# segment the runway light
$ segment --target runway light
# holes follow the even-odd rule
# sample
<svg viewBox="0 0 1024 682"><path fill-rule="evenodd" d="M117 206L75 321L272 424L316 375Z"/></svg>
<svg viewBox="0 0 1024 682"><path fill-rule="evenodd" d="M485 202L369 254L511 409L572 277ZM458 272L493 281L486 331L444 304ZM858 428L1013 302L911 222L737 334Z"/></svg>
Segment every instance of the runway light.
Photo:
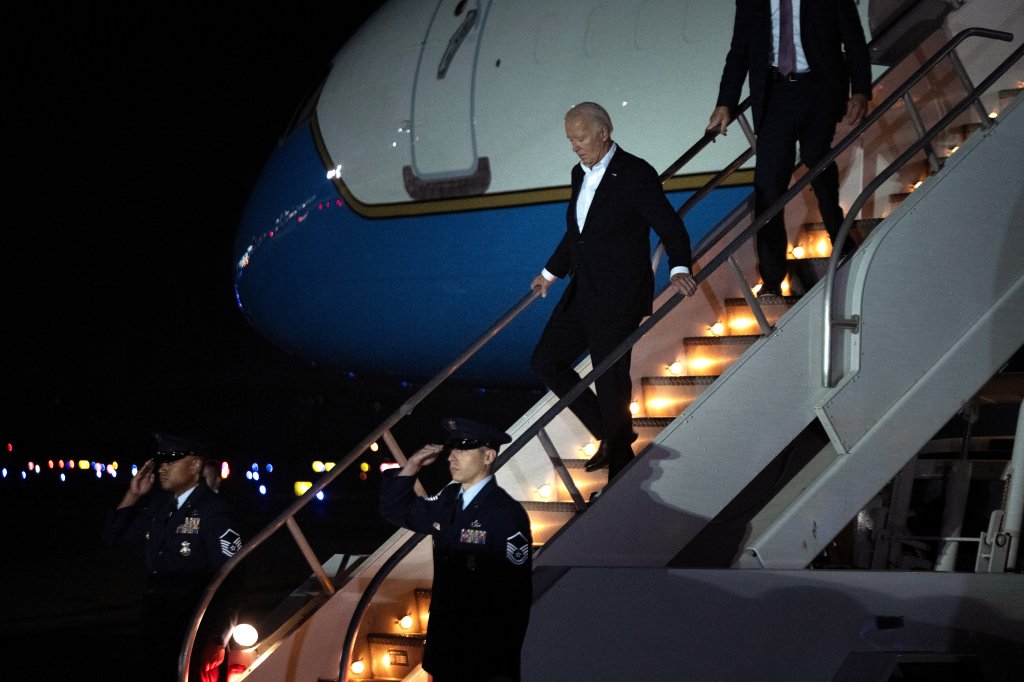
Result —
<svg viewBox="0 0 1024 682"><path fill-rule="evenodd" d="M61 482L65 482L66 480L66 475L62 472L59 477Z"/></svg>
<svg viewBox="0 0 1024 682"><path fill-rule="evenodd" d="M370 444L369 448L372 452L376 452L379 450L379 446L377 442L374 442Z"/></svg>
<svg viewBox="0 0 1024 682"><path fill-rule="evenodd" d="M318 501L323 501L325 498L323 491L319 491L315 496Z"/></svg>
<svg viewBox="0 0 1024 682"><path fill-rule="evenodd" d="M631 414L635 416L640 413L640 403L636 401L630 403L629 409Z"/></svg>
<svg viewBox="0 0 1024 682"><path fill-rule="evenodd" d="M369 470L369 464L366 462L362 462L360 465L360 471L364 472L368 472Z"/></svg>
<svg viewBox="0 0 1024 682"><path fill-rule="evenodd" d="M273 465L269 463L265 465L265 469L266 473L272 473L273 471ZM224 464L227 465L226 461Z"/></svg>
<svg viewBox="0 0 1024 682"><path fill-rule="evenodd" d="M403 629L407 630L411 628L413 624L413 617L409 614L407 614L398 621L399 626Z"/></svg>
<svg viewBox="0 0 1024 682"><path fill-rule="evenodd" d="M583 453L588 457L591 457L595 455L598 449L598 445L593 442L588 442L582 449Z"/></svg>
<svg viewBox="0 0 1024 682"><path fill-rule="evenodd" d="M683 373L683 363L679 361L675 361L675 362L668 366L668 371L673 375L678 376Z"/></svg>
<svg viewBox="0 0 1024 682"><path fill-rule="evenodd" d="M552 490L550 484L545 483L538 488L538 493L541 497L546 499L550 498Z"/></svg>
<svg viewBox="0 0 1024 682"><path fill-rule="evenodd" d="M2 478L6 478L7 476L7 470L4 466L4 468L2 468Z"/></svg>
<svg viewBox="0 0 1024 682"><path fill-rule="evenodd" d="M54 461L52 460L48 460L48 467L49 469L53 469L55 465Z"/></svg>
<svg viewBox="0 0 1024 682"><path fill-rule="evenodd" d="M246 471L246 477L248 480L252 480L253 478L253 472L251 471Z"/></svg>
<svg viewBox="0 0 1024 682"><path fill-rule="evenodd" d="M244 647L252 647L258 640L258 633L255 627L250 624L244 623L240 623L233 628L232 633L232 637L236 643Z"/></svg>
<svg viewBox="0 0 1024 682"><path fill-rule="evenodd" d="M365 672L365 665L362 659L358 659L351 664L350 669L352 673L357 674L361 674Z"/></svg>
<svg viewBox="0 0 1024 682"><path fill-rule="evenodd" d="M260 494L265 496L267 492L267 490L266 486L261 484L258 489L258 490Z"/></svg>
<svg viewBox="0 0 1024 682"><path fill-rule="evenodd" d="M220 475L222 479L227 479L230 475L230 468L229 463L225 461L221 463L221 468Z"/></svg>
<svg viewBox="0 0 1024 682"><path fill-rule="evenodd" d="M312 486L312 482L306 481L296 481L293 487L295 495L300 497L306 493Z"/></svg>
<svg viewBox="0 0 1024 682"><path fill-rule="evenodd" d="M69 467L67 468L73 469L75 468L75 464L74 460L68 460L67 466Z"/></svg>

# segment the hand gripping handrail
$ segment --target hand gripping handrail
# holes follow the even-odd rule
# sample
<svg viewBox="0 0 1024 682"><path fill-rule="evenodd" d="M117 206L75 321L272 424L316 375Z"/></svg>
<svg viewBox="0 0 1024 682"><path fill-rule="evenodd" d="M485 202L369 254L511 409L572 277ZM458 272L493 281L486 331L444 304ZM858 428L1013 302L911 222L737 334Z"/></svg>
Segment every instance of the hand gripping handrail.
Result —
<svg viewBox="0 0 1024 682"><path fill-rule="evenodd" d="M608 369L643 336L682 301L683 295L676 292L650 316L628 337L574 387L545 412L496 459L494 467L495 472L529 442L577 397ZM863 131L881 116L877 109L845 137L825 158L806 173L781 197L759 216L694 277L699 285L754 234L780 211L821 172L856 140ZM339 680L348 680L348 667L362 615L387 575L406 557L426 535L415 534L393 552L366 587L347 629L340 663ZM1003 40L1012 40L1012 35L1004 32L981 28L970 28L962 31L952 38L921 70L927 71L965 39L974 36ZM753 149L748 149L696 193L678 212L683 214L753 155ZM715 131L706 131L703 137L661 176L663 182L718 136ZM709 243L701 243L701 254L711 248L721 237L721 232ZM876 82L892 72L890 67ZM985 79L987 85L993 79Z"/></svg>

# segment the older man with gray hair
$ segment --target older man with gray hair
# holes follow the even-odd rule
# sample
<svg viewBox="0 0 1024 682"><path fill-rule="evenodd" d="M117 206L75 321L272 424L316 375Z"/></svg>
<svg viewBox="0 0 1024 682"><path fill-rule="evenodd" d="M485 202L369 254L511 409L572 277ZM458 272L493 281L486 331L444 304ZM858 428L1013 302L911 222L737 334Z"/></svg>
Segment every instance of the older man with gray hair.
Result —
<svg viewBox="0 0 1024 682"><path fill-rule="evenodd" d="M668 252L672 286L682 295L693 295L698 287L690 271L691 261L690 241L683 222L666 198L656 171L649 163L623 150L611 139L612 121L606 110L594 102L575 104L565 115L565 133L580 162L571 171L571 197L567 208L565 232L542 272L531 283L544 297L551 282L563 276L571 278L536 347L531 362L532 368L559 397L566 394L581 379L572 366L586 350L596 365L637 328L643 317L651 314L654 287L649 231L652 226ZM629 351L596 381L596 395L588 389L570 404L570 408L602 446L586 466L591 471L608 465L611 479L631 461L633 435L629 405L632 393Z"/></svg>

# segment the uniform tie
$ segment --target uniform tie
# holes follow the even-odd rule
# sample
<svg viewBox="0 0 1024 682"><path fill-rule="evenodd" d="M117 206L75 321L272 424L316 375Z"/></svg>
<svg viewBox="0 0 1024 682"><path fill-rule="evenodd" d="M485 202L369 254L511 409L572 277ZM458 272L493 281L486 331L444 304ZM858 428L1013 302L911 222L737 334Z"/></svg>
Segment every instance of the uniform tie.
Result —
<svg viewBox="0 0 1024 682"><path fill-rule="evenodd" d="M795 52L793 22L792 0L780 0L780 28L779 43L778 70L782 75L787 76L795 70Z"/></svg>

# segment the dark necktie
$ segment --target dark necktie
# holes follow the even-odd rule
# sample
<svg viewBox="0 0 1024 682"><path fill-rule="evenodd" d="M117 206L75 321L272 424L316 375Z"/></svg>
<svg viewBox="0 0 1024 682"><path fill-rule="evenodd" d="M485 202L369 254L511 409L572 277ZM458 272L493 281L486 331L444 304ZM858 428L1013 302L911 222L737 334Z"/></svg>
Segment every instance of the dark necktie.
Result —
<svg viewBox="0 0 1024 682"><path fill-rule="evenodd" d="M792 0L780 0L780 26L779 43L778 70L782 75L787 76L795 70L795 52L793 28Z"/></svg>
<svg viewBox="0 0 1024 682"><path fill-rule="evenodd" d="M458 494L455 506L454 505L452 516L452 523L454 524L456 518L463 508L463 493L461 490Z"/></svg>

